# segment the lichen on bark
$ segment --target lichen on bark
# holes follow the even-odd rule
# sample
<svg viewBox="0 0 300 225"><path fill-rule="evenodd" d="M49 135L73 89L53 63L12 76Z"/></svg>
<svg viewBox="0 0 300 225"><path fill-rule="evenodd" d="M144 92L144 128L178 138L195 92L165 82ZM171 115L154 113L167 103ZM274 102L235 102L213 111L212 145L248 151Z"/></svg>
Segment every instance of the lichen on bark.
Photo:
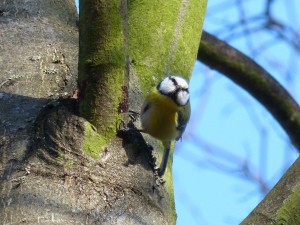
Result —
<svg viewBox="0 0 300 225"><path fill-rule="evenodd" d="M96 159L98 158L100 153L101 153L103 147L106 143L106 139L105 141L102 136L98 133L96 128L91 124L87 121L85 122L84 123L84 137L83 141L82 148L88 155Z"/></svg>
<svg viewBox="0 0 300 225"><path fill-rule="evenodd" d="M275 223L270 224L270 225L295 224L300 224L300 185L299 185L295 187L294 187L290 195L284 201L282 205L277 212L276 221Z"/></svg>
<svg viewBox="0 0 300 225"><path fill-rule="evenodd" d="M97 128L98 132L104 140L108 140L114 136L116 132L116 122L120 117L118 114L118 107L122 97L122 86L124 82L125 68L124 60L125 56L124 38L122 34L123 30L121 16L119 10L121 0L93 1L87 1L81 1L80 8L80 44L79 75L80 106L79 109L81 115Z"/></svg>
<svg viewBox="0 0 300 225"><path fill-rule="evenodd" d="M202 24L204 17L206 5L206 0L188 0L166 1L161 0L153 1L141 0L137 1L115 0L92 1L82 0L80 6L80 45L79 76L79 113L92 124L87 126L86 129L83 147L95 156L100 153L101 149L107 149L115 141L116 127L120 120L128 121L127 113L128 109L140 111L144 96L165 76L175 74L183 76L189 80L196 57L201 35ZM172 154L165 176L166 180L164 197L166 201L158 204L165 208L166 218L171 224L175 224L176 219L174 203L174 195L172 177ZM163 149L162 144L145 134L144 138L151 143L158 157L158 164ZM93 133L96 145L87 137L93 125L96 129L99 134Z"/></svg>
<svg viewBox="0 0 300 225"><path fill-rule="evenodd" d="M279 181L275 186L265 197L259 204L244 220L240 225L254 225L258 224L265 225L271 225L294 224L299 224L299 207L300 197L299 190L300 176L299 178L300 170L300 158L298 158Z"/></svg>

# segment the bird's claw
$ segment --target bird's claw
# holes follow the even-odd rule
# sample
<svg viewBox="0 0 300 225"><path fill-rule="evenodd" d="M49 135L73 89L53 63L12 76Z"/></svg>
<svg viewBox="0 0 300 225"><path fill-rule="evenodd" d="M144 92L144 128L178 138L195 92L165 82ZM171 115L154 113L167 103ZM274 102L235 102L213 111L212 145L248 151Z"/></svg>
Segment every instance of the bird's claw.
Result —
<svg viewBox="0 0 300 225"><path fill-rule="evenodd" d="M136 122L138 118L138 116L141 114L132 110L130 110L128 111L129 117L130 118L132 122Z"/></svg>
<svg viewBox="0 0 300 225"><path fill-rule="evenodd" d="M154 175L156 179L156 182L155 182L157 186L163 185L166 181L161 175L161 171L160 168L156 167L154 169Z"/></svg>
<svg viewBox="0 0 300 225"><path fill-rule="evenodd" d="M123 119L119 119L121 120L118 120L117 125L117 131L120 131L121 129L121 131L128 128L124 120Z"/></svg>

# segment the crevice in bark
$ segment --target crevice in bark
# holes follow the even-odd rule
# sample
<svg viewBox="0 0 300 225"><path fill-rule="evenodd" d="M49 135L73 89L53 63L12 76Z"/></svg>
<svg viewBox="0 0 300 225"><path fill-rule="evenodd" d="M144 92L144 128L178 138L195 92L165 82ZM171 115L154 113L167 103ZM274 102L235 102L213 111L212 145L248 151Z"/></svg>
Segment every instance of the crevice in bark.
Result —
<svg viewBox="0 0 300 225"><path fill-rule="evenodd" d="M45 209L50 210L58 224L63 224L67 221L73 221L91 224L112 224L122 220L130 221L129 224L152 224L150 218L157 218L158 224L167 224L170 219L162 216L165 210L170 210L171 206L167 199L165 186L158 184L156 178L153 174L152 167L149 161L151 151L139 132L123 134L123 139L116 138L111 145L107 145L101 152L98 159L91 158L81 150L85 120L78 116L77 100L63 99L50 102L41 110L34 124L34 133L28 145L28 149L23 159L18 162L8 163L7 173L10 178L2 182L1 190L6 194L3 200L5 211L18 213L26 216L4 221L17 222L22 220L32 224L40 222L46 224L53 221ZM11 211L11 207L19 206L19 211ZM29 212L33 208L36 213L35 216Z"/></svg>

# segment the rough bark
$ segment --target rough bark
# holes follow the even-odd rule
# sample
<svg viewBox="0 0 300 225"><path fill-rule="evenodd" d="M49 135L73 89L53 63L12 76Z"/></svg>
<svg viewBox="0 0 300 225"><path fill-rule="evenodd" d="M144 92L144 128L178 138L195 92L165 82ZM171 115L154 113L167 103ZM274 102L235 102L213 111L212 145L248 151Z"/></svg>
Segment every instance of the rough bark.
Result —
<svg viewBox="0 0 300 225"><path fill-rule="evenodd" d="M152 88L156 86L162 77L176 73L189 79L195 61L200 40L202 23L205 11L206 1L190 0L166 1L150 1L146 0L132 1L121 0L91 1L81 1L80 8L80 33L79 86L79 114L88 120L94 126L98 133L99 145L90 144L89 138L84 138L83 146L90 146L85 151L101 154L105 149L112 155L119 154L113 149L123 149L119 140L115 138L116 132L116 124L122 119L128 121L128 109L139 112L144 97ZM165 175L166 183L162 186L152 172L148 173L145 169L151 168L147 160L140 161L149 150L141 135L122 133L125 140L124 148L129 156L134 156L129 159L131 167L117 173L115 178L109 178L115 183L121 185L122 189L138 183L136 187L138 191L135 197L139 207L132 209L133 205L124 199L127 195L122 200L123 215L134 224L140 224L139 216L144 214L145 209L153 213L147 214L147 224L174 224L176 220L172 179L171 173L172 155L170 157L168 170ZM162 145L145 134L144 138L153 146L155 156L159 164ZM128 177L128 174L132 174L128 179L128 183L122 184L123 177ZM115 201L111 206L116 209L120 207ZM113 213L111 223L117 223ZM113 169L104 168L108 171L116 171ZM136 169L141 172L137 173Z"/></svg>
<svg viewBox="0 0 300 225"><path fill-rule="evenodd" d="M298 158L281 179L270 192L262 201L249 215L241 224L242 225L284 225L282 224L293 225L300 224L300 175L300 158Z"/></svg>
<svg viewBox="0 0 300 225"><path fill-rule="evenodd" d="M77 18L75 6L73 1L62 1L34 0L30 1L12 0L2 1L0 3L0 114L0 194L1 201L0 208L0 221L4 224L35 224L47 220L50 224L52 212L45 209L52 203L53 189L49 188L47 180L51 180L51 172L38 164L33 165L37 158L32 157L27 161L30 154L29 148L34 131L34 122L40 110L48 104L51 100L55 101L58 97L67 97L71 96L76 85L78 46L78 33L76 25ZM43 170L50 175L43 176Z"/></svg>
<svg viewBox="0 0 300 225"><path fill-rule="evenodd" d="M157 84L161 77L174 73L189 77L196 57L200 36L206 1L187 0L170 3L165 1L131 1L131 5L127 7L127 1L94 1L100 8L89 8L92 18L89 22L100 18L100 23L107 19L100 16L107 15L111 20L117 14L117 27L112 26L115 21L111 21L100 29L102 36L86 40L93 45L84 45L80 50L86 58L80 61L80 67L84 72L80 75L81 101L86 95L85 90L97 92L86 106L81 102L80 108L76 99L76 88L78 43L76 22L77 16L73 0L52 1L46 0L8 0L0 2L0 26L1 42L0 69L0 121L1 193L0 220L7 224L174 224L176 219L174 204L170 165L166 175L167 182L162 185L152 171L153 165L151 150L139 133L120 133L122 138L116 137L116 121L125 116L119 113L127 112L128 108L139 109L144 93ZM93 41L101 41L114 36L113 45L94 45ZM85 109L108 110L91 117L84 113ZM96 77L104 74L101 81L91 80L87 85L88 76ZM83 28L83 32L100 32L88 27ZM87 117L88 121L78 116L79 112ZM93 81L99 85L96 89L92 89ZM117 87L114 91L108 91L108 87ZM146 24L152 19L156 21L150 25ZM99 107L99 98L104 107ZM150 42L152 48L145 48ZM111 50L116 51L116 55L111 54ZM168 23L161 22L168 18ZM96 121L103 121L103 126ZM111 35L109 29L115 30ZM118 64L112 61L117 58ZM136 34L129 37L129 33ZM161 11L157 14L158 7ZM96 122L94 126L90 123Z"/></svg>
<svg viewBox="0 0 300 225"><path fill-rule="evenodd" d="M46 0L7 0L0 2L0 169L1 178L0 182L0 220L4 224L122 224L167 224L174 223L174 203L172 199L172 182L161 185L153 174L149 147L138 133L124 133L122 139L116 138L104 146L101 138L92 125L78 115L77 100L69 100L76 92L78 42L76 25L77 15L73 1L63 0L50 1ZM162 24L153 26L148 32L157 34L152 37L153 44L148 47L149 41L146 26L141 28L127 27L126 19L131 14L122 14L122 34L134 33L141 29L145 35L137 39L124 38L122 44L125 50L123 71L125 78L124 84L129 84L129 104L134 110L140 107L142 95L164 75L176 73L188 76L191 69L192 57L184 57L191 54L184 44L190 46L191 42L179 33L190 35L186 30L181 30L183 21L181 16L173 25L173 31L177 34L165 40L170 48L165 53L160 47L163 33L169 29ZM250 215L242 224L277 224L292 223L299 224L299 159L266 198ZM131 7L133 16L135 12L142 17L133 17L132 23L144 24L145 15L136 11L136 7ZM191 7L189 1L182 1L179 9ZM161 11L166 13L170 6L162 5ZM156 19L160 21L164 16L162 12ZM165 61L156 59L165 54ZM139 74L143 74L144 80L139 80ZM146 6L145 13L150 8ZM122 95L127 92L123 89ZM153 53L155 57L149 58Z"/></svg>

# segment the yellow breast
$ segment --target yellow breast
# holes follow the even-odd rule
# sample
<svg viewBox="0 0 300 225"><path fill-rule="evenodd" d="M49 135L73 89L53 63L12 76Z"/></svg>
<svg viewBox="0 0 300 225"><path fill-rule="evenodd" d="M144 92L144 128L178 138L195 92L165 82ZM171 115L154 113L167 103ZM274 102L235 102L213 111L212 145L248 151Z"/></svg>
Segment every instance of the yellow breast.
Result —
<svg viewBox="0 0 300 225"><path fill-rule="evenodd" d="M156 138L163 141L169 141L173 140L177 137L178 133L177 128L176 130L177 124L177 116L178 106L169 98L165 96L160 94L155 88L147 97L144 104L141 115L141 119L143 130L147 133Z"/></svg>

